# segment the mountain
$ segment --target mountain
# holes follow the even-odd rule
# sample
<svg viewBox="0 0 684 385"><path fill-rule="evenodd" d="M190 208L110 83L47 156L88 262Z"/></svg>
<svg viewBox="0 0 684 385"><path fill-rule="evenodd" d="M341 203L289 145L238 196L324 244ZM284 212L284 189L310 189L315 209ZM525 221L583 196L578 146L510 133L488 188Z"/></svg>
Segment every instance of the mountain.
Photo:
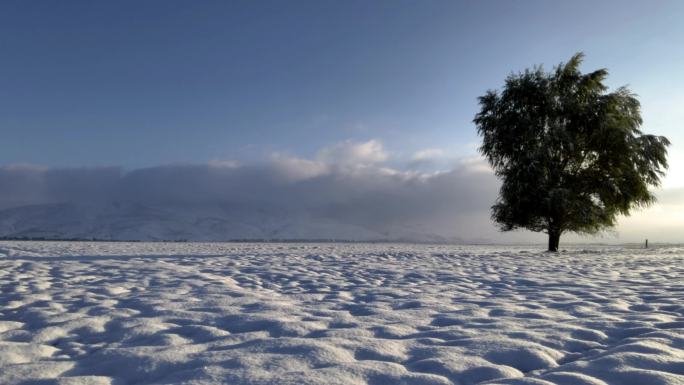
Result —
<svg viewBox="0 0 684 385"><path fill-rule="evenodd" d="M418 230L409 226L374 229L321 217L314 218L269 207L251 206L153 205L119 202L101 203L64 203L33 205L0 210L0 237L13 238L127 240L151 241L164 240L219 241L258 239L269 239L286 240L290 239L367 241L376 240L394 240L444 242L453 240L422 233Z"/></svg>

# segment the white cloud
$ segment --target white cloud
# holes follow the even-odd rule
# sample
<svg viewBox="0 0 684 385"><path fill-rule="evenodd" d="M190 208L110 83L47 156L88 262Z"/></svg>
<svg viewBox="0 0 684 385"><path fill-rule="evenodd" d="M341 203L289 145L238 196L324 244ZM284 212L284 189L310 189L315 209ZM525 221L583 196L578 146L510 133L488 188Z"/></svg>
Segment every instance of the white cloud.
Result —
<svg viewBox="0 0 684 385"><path fill-rule="evenodd" d="M327 174L329 171L329 166L321 161L305 159L276 153L271 155L272 167L277 171L277 175L281 176L288 181L298 181L318 177Z"/></svg>
<svg viewBox="0 0 684 385"><path fill-rule="evenodd" d="M362 143L350 141L341 142L324 148L319 151L317 158L321 161L330 164L345 166L365 166L384 162L390 157L379 140L370 140Z"/></svg>
<svg viewBox="0 0 684 385"><path fill-rule="evenodd" d="M458 159L456 163L457 167L461 167L465 168L474 172L478 172L487 173L493 174L493 171L489 164L485 158L481 156L474 156L472 157L467 157Z"/></svg>
<svg viewBox="0 0 684 385"><path fill-rule="evenodd" d="M427 148L429 149L424 149L417 152L411 157L412 161L422 162L423 161L432 161L436 159L442 158L446 155L443 150L434 148Z"/></svg>
<svg viewBox="0 0 684 385"><path fill-rule="evenodd" d="M440 173L422 173L392 169L380 164L387 156L378 141L357 144L348 142L327 148L319 159L308 159L276 154L266 163L241 165L233 162L214 161L207 164L161 166L124 172L113 168L46 169L0 170L0 207L63 202L79 204L86 202L125 202L146 207L171 207L178 210L197 207L241 207L240 216L284 215L289 218L307 218L313 223L337 223L342 227L365 228L373 233L402 236L407 230L448 237L479 238L486 233L495 233L488 217L487 209L496 195L497 181L490 175L463 168ZM331 163L341 155L346 164ZM471 218L480 218L478 223Z"/></svg>
<svg viewBox="0 0 684 385"><path fill-rule="evenodd" d="M216 159L208 162L208 165L212 167L221 168L237 168L241 166L241 162L234 160L226 160Z"/></svg>

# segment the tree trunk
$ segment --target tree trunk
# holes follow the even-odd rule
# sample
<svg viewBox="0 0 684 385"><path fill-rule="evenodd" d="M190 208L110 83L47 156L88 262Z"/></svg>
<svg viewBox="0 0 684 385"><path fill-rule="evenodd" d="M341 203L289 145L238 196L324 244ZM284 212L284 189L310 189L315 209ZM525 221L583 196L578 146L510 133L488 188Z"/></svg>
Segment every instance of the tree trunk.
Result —
<svg viewBox="0 0 684 385"><path fill-rule="evenodd" d="M557 252L558 250L559 243L560 237L560 231L550 230L549 229L548 236L548 251L553 252Z"/></svg>

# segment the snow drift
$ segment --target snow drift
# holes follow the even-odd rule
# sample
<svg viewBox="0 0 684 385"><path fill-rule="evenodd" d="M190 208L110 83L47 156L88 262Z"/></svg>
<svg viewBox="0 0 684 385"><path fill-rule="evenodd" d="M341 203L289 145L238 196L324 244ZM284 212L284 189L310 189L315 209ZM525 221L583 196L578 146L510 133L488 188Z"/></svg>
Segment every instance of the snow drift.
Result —
<svg viewBox="0 0 684 385"><path fill-rule="evenodd" d="M395 384L436 385L489 384L528 385L679 385L684 383L684 249L635 250L612 248L587 250L577 249L557 255L541 254L525 248L346 244L72 243L1 242L0 253L0 384L228 384L235 385L312 384L376 385Z"/></svg>

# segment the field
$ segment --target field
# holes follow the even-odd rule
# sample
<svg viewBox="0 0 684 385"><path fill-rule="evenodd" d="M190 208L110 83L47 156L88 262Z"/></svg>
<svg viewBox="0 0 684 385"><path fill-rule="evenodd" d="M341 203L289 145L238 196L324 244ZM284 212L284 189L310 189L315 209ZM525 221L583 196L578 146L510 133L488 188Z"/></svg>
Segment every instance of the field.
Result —
<svg viewBox="0 0 684 385"><path fill-rule="evenodd" d="M458 385L479 384L636 385L684 384L684 248L670 247L645 250L605 247L572 248L558 254L540 253L541 246L439 246L396 244L288 244L13 242L0 242L0 384L250 384Z"/></svg>

